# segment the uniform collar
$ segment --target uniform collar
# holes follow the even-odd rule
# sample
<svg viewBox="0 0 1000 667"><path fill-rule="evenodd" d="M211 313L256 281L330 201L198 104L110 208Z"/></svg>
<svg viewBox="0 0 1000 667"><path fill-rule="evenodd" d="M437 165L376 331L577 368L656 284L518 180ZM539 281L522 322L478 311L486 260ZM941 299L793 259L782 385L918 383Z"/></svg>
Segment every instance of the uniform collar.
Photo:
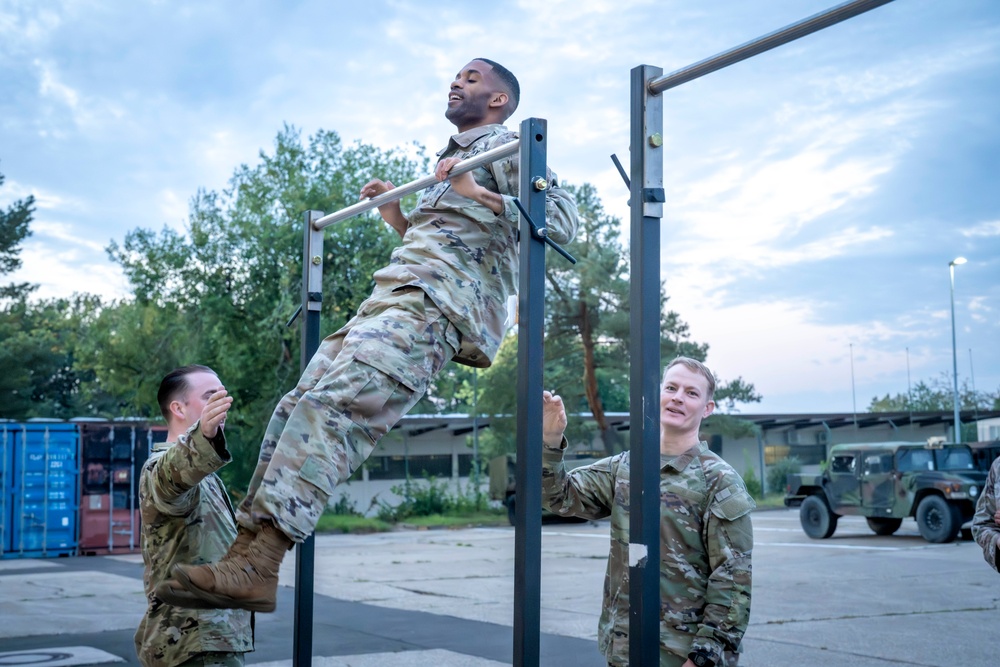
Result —
<svg viewBox="0 0 1000 667"><path fill-rule="evenodd" d="M168 449L176 443L174 442L158 442L153 444L152 451L155 452L164 451Z"/></svg>
<svg viewBox="0 0 1000 667"><path fill-rule="evenodd" d="M473 128L464 132L452 135L450 138L448 146L437 153L439 157L449 151L457 147L458 148L466 149L479 139L499 129L507 130L502 124L488 124Z"/></svg>
<svg viewBox="0 0 1000 667"><path fill-rule="evenodd" d="M679 472L684 471L693 460L708 450L707 442L701 440L697 445L678 455L674 456L667 456L661 455L661 471L666 468L670 467Z"/></svg>

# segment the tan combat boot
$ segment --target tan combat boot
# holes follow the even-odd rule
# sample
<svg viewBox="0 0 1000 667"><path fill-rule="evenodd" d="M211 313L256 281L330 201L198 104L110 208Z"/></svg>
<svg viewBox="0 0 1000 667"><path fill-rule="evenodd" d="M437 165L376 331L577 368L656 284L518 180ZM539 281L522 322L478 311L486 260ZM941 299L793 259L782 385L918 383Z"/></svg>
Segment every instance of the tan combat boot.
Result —
<svg viewBox="0 0 1000 667"><path fill-rule="evenodd" d="M217 607L189 591L175 579L168 579L157 585L154 595L161 601L174 606L192 609L212 609ZM227 552L218 562L219 563L238 557L244 557L248 555L250 546L257 534L238 524L237 537Z"/></svg>
<svg viewBox="0 0 1000 667"><path fill-rule="evenodd" d="M246 554L229 553L217 563L197 566L177 564L172 570L172 575L191 595L212 608L233 608L270 613L275 609L279 567L284 556L295 543L271 523L264 523L246 548Z"/></svg>

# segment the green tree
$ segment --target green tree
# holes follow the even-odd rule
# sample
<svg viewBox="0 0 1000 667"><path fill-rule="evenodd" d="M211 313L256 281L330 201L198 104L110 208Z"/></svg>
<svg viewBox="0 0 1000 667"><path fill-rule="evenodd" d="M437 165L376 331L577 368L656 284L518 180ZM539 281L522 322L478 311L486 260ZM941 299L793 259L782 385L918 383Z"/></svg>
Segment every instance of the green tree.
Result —
<svg viewBox="0 0 1000 667"><path fill-rule="evenodd" d="M246 486L267 421L279 398L292 388L300 370L298 329L285 326L300 302L303 214L307 210L333 212L356 202L362 185L375 176L398 183L410 181L429 170L422 150L383 150L359 143L345 147L336 133L322 130L303 143L299 131L287 125L278 134L272 152L260 151L258 164L238 166L223 192L199 191L191 200L187 227L183 233L166 227L158 233L138 228L107 248L112 259L120 264L133 289L133 298L107 307L97 319L84 362L95 369L100 390L119 397L135 414L149 416L156 413L155 394L160 378L175 365L199 362L214 367L236 401L226 428L236 461L224 470L231 487L242 490ZM324 281L321 331L328 334L342 326L371 291L373 272L385 265L400 238L374 213L327 228L324 238Z"/></svg>
<svg viewBox="0 0 1000 667"><path fill-rule="evenodd" d="M81 343L88 335L93 315L101 307L98 297L77 294L73 298L33 302L22 299L6 306L0 313L0 387L0 416L13 419L44 417L65 419L80 416L116 416L122 414L113 410L114 402L91 386L94 376L93 370L78 364L78 353Z"/></svg>
<svg viewBox="0 0 1000 667"><path fill-rule="evenodd" d="M952 410L954 406L954 388L951 373L944 372L936 378L918 381L908 393L887 394L882 397L874 396L868 407L868 412L906 412L945 411ZM967 380L963 381L959 388L959 406L961 410L986 410L997 409L1000 404L1000 388L993 392L972 389Z"/></svg>
<svg viewBox="0 0 1000 667"><path fill-rule="evenodd" d="M32 234L29 227L34 211L34 196L28 196L27 198L15 201L5 209L0 209L0 278L20 268L22 264L20 257L21 243ZM7 301L16 301L24 298L36 287L28 283L0 285L0 303ZM0 188L5 181L4 175L0 173Z"/></svg>
<svg viewBox="0 0 1000 667"><path fill-rule="evenodd" d="M630 289L627 252L620 240L621 221L605 212L593 186L568 187L576 197L581 222L577 235L566 248L578 261L572 265L553 252L546 255L546 331L545 335L546 387L560 393L569 412L592 412L602 449L609 454L621 450L625 444L606 413L629 411ZM497 454L514 450L515 384L517 370L516 335L506 338L495 362L481 377L483 411L494 415L483 449ZM662 310L660 357L665 361L679 355L705 360L709 345L691 341L688 326L674 310ZM739 378L720 384L715 398L720 405L733 409L737 403L760 401L753 385ZM570 420L567 435L573 440L590 440L594 434L578 420ZM715 420L731 431L742 421L722 416ZM662 305L668 302L664 284L660 286Z"/></svg>

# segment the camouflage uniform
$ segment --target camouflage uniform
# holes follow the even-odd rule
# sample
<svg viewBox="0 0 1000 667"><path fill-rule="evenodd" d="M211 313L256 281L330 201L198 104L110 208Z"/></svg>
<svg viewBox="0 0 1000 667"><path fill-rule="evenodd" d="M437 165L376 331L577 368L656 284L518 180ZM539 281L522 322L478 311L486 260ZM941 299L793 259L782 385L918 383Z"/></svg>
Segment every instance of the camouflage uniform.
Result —
<svg viewBox="0 0 1000 667"><path fill-rule="evenodd" d="M221 430L214 445L202 435L199 423L195 423L176 443L157 443L142 470L139 485L141 521L141 549L145 566L143 583L149 605L134 638L139 661L147 667L173 667L193 661L197 665L207 660L228 665L243 664L242 653L254 650L250 612L238 610L192 610L164 604L152 594L156 586L167 578L174 563L202 564L217 561L226 553L236 537L235 514L224 485L215 472L231 460Z"/></svg>
<svg viewBox="0 0 1000 667"><path fill-rule="evenodd" d="M503 196L504 207L499 216L479 203L455 193L447 180L425 189L415 209L407 215L408 226L401 245L393 252L390 265L374 273L375 289L350 322L323 341L295 388L279 402L266 429L258 464L238 516L239 523L254 531L254 524L270 519L294 541L302 541L311 534L336 485L348 478L367 458L380 438L424 395L432 379L449 359L477 367L489 366L505 333L506 299L516 291L518 263L517 229L518 215L513 200L518 188L518 160L514 156L472 171L477 183ZM517 136L501 125L485 125L453 136L438 158L455 157L464 159L514 140ZM547 225L551 239L563 244L574 236L578 222L575 202L550 173L551 188L546 194Z"/></svg>
<svg viewBox="0 0 1000 667"><path fill-rule="evenodd" d="M750 618L752 530L749 512L756 506L737 472L702 443L677 457L661 456L660 631L660 666L665 667L682 666L691 650L707 650L719 666L736 666L740 644ZM611 545L604 586L604 598L598 633L599 647L611 665L629 665L629 613L628 564L630 499L630 454L626 452L567 472L561 456L567 444L564 438L561 449L543 448L543 505L558 515L596 519L611 516Z"/></svg>
<svg viewBox="0 0 1000 667"><path fill-rule="evenodd" d="M1000 495L1000 456L993 463L988 474L983 490L977 502L976 509L971 528L974 538L983 550L985 560L994 569L1000 571L1000 558L997 553L1000 549L1000 528L994 519L997 508L997 500Z"/></svg>

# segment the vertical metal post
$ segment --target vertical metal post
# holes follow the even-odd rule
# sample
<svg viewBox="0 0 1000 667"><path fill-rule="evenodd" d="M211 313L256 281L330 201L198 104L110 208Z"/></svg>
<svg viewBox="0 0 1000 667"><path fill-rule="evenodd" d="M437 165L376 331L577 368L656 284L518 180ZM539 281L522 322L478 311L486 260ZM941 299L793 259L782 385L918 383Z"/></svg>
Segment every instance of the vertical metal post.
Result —
<svg viewBox="0 0 1000 667"><path fill-rule="evenodd" d="M538 667L540 655L540 587L542 402L544 359L543 351L544 277L545 243L533 233L524 215L520 218L519 261L519 288L517 410L517 438L515 530L514 650L513 663L516 667ZM538 179L546 179L546 121L530 117L520 124L520 154L519 200L539 231L545 229L545 190L537 188Z"/></svg>
<svg viewBox="0 0 1000 667"><path fill-rule="evenodd" d="M114 461L115 439L115 427L111 425L109 436L109 456L107 465L109 498L108 499L108 542L107 547L109 552L113 554L114 522Z"/></svg>
<svg viewBox="0 0 1000 667"><path fill-rule="evenodd" d="M647 83L662 74L661 68L643 65L631 70L631 132L630 136L631 178L630 207L631 222L630 253L631 269L630 302L631 361L630 366L630 460L629 593L630 597L629 660L631 665L655 665L659 663L660 548L659 457L660 279L660 222L664 201L662 139L663 110L661 96L650 93Z"/></svg>
<svg viewBox="0 0 1000 667"><path fill-rule="evenodd" d="M954 434L953 441L956 443L962 443L960 411L960 405L958 381L957 366L957 344L955 318L955 301L954 297L955 287L955 266L965 262L964 258L959 258L949 263L950 287L950 305L953 360L953 402L954 424Z"/></svg>
<svg viewBox="0 0 1000 667"><path fill-rule="evenodd" d="M318 347L320 339L320 314L322 303L323 245L323 231L314 229L313 222L324 215L317 211L305 211L304 216L304 226L301 343L300 365L303 372ZM314 592L314 534L310 536L296 548L296 569L293 659L293 667L309 667L312 661Z"/></svg>

